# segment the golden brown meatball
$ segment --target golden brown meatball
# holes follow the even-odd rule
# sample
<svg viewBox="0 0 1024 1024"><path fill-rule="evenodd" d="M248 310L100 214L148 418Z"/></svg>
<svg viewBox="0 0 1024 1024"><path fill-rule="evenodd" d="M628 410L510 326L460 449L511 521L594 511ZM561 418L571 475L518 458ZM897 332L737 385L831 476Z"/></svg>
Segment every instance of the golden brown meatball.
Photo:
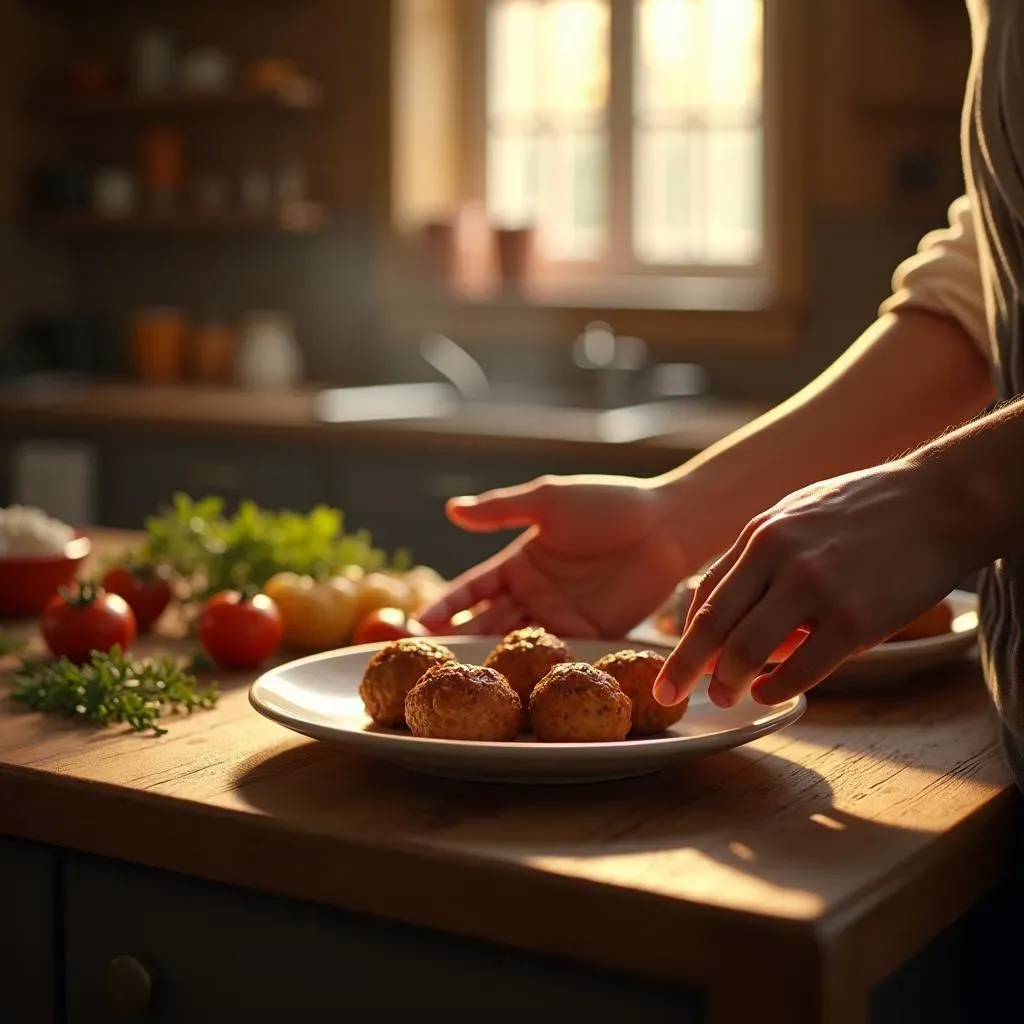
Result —
<svg viewBox="0 0 1024 1024"><path fill-rule="evenodd" d="M366 667L358 690L369 715L377 725L395 728L405 726L404 704L406 696L428 669L436 665L455 661L455 655L446 647L421 638L403 638L385 646L372 657Z"/></svg>
<svg viewBox="0 0 1024 1024"><path fill-rule="evenodd" d="M485 742L502 742L515 740L519 731L522 714L521 702L503 675L491 668L450 663L432 667L408 694L405 701L405 717L414 736L429 738Z"/></svg>
<svg viewBox="0 0 1024 1024"><path fill-rule="evenodd" d="M569 662L572 658L570 650L562 640L539 627L526 627L509 633L494 649L485 661L485 665L502 673L519 696L525 711L534 687L555 665Z"/></svg>
<svg viewBox="0 0 1024 1024"><path fill-rule="evenodd" d="M603 657L596 662L594 667L611 675L630 699L632 706L632 735L654 735L663 732L683 718L689 701L668 709L659 704L653 696L653 684L666 659L651 651L624 650Z"/></svg>
<svg viewBox="0 0 1024 1024"><path fill-rule="evenodd" d="M567 663L554 667L538 684L531 695L529 709L533 731L538 741L565 743L610 742L624 740L631 729L631 701L611 675L585 663Z"/></svg>

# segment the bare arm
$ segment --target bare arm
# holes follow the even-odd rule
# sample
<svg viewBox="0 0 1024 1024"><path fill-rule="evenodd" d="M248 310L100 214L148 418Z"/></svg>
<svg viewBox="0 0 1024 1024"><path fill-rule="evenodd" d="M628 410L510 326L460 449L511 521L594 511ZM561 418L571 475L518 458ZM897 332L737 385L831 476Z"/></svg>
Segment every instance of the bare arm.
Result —
<svg viewBox="0 0 1024 1024"><path fill-rule="evenodd" d="M794 397L657 482L671 497L683 535L680 539L695 563L704 564L729 546L749 520L791 492L811 483L886 461L923 444L950 427L978 415L994 398L989 367L968 333L955 319L909 308L882 317L832 366Z"/></svg>

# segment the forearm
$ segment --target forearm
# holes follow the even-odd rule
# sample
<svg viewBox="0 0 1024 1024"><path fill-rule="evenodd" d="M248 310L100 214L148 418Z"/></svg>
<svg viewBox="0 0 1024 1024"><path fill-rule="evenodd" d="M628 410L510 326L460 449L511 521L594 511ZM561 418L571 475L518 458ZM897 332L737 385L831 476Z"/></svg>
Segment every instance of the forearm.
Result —
<svg viewBox="0 0 1024 1024"><path fill-rule="evenodd" d="M944 545L962 554L964 573L981 568L997 559L1021 553L1024 549L1024 400L1019 398L921 447L902 461L917 478L925 498L922 507L933 517L936 536L944 538Z"/></svg>
<svg viewBox="0 0 1024 1024"><path fill-rule="evenodd" d="M885 461L921 445L939 433L978 414L994 397L988 366L965 331L953 320L907 310L879 320L831 367L791 399L658 481L678 509L677 519L685 533L683 538L695 562L704 563L728 547L748 520L801 486Z"/></svg>

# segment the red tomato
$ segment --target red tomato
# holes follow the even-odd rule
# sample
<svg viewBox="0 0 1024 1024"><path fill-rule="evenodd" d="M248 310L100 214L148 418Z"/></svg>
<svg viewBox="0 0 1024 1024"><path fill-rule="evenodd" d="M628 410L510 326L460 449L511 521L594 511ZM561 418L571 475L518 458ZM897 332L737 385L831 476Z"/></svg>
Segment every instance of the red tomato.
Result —
<svg viewBox="0 0 1024 1024"><path fill-rule="evenodd" d="M388 642L411 636L428 636L428 631L417 620L413 619L403 610L391 607L373 610L362 618L356 628L351 641L353 645Z"/></svg>
<svg viewBox="0 0 1024 1024"><path fill-rule="evenodd" d="M126 651L136 639L136 622L131 608L123 598L89 584L81 584L77 593L63 592L53 597L44 611L41 621L41 633L52 654L78 663L89 661L93 651L108 653L116 644Z"/></svg>
<svg viewBox="0 0 1024 1024"><path fill-rule="evenodd" d="M280 645L284 634L283 620L277 605L264 593L250 597L237 591L225 591L211 597L203 607L197 626L199 640L213 661L223 669L247 669L256 668L275 653Z"/></svg>
<svg viewBox="0 0 1024 1024"><path fill-rule="evenodd" d="M161 568L125 564L111 568L103 578L102 585L106 591L121 596L132 609L140 633L147 632L163 613L170 602L172 595L168 572Z"/></svg>

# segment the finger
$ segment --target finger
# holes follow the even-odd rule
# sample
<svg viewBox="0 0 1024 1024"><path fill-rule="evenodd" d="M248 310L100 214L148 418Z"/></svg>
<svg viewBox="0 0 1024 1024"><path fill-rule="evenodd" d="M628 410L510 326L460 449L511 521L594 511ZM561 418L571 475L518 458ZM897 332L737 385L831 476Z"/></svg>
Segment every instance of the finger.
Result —
<svg viewBox="0 0 1024 1024"><path fill-rule="evenodd" d="M518 529L541 523L546 510L549 485L545 480L536 480L529 483L513 487L493 490L477 496L465 496L451 499L446 506L448 516L458 526L468 531L484 533L507 529Z"/></svg>
<svg viewBox="0 0 1024 1024"><path fill-rule="evenodd" d="M505 589L503 559L499 556L475 567L454 580L443 594L419 613L418 620L429 632L448 627L453 616L485 602L494 601Z"/></svg>
<svg viewBox="0 0 1024 1024"><path fill-rule="evenodd" d="M696 612L683 636L663 666L655 683L655 698L665 706L674 706L689 698L701 677L708 671L711 660L718 655L732 631L762 597L767 587L765 573L754 560L740 560Z"/></svg>
<svg viewBox="0 0 1024 1024"><path fill-rule="evenodd" d="M760 704L771 706L785 702L817 685L829 676L853 651L825 629L816 629L788 659L755 681L752 688L752 698Z"/></svg>
<svg viewBox="0 0 1024 1024"><path fill-rule="evenodd" d="M523 619L523 612L516 602L508 594L501 594L465 621L451 626L450 631L451 635L504 635L517 627Z"/></svg>
<svg viewBox="0 0 1024 1024"><path fill-rule="evenodd" d="M775 651L791 637L805 619L805 609L795 603L790 589L777 584L770 586L762 598L753 605L727 637L717 658L709 688L709 697L718 707L728 708L738 703L756 679L763 674Z"/></svg>
<svg viewBox="0 0 1024 1024"><path fill-rule="evenodd" d="M719 584L731 570L745 550L756 529L761 525L763 518L759 516L751 520L744 528L732 546L710 566L700 579L692 597L684 625L684 634L693 618L714 591Z"/></svg>

